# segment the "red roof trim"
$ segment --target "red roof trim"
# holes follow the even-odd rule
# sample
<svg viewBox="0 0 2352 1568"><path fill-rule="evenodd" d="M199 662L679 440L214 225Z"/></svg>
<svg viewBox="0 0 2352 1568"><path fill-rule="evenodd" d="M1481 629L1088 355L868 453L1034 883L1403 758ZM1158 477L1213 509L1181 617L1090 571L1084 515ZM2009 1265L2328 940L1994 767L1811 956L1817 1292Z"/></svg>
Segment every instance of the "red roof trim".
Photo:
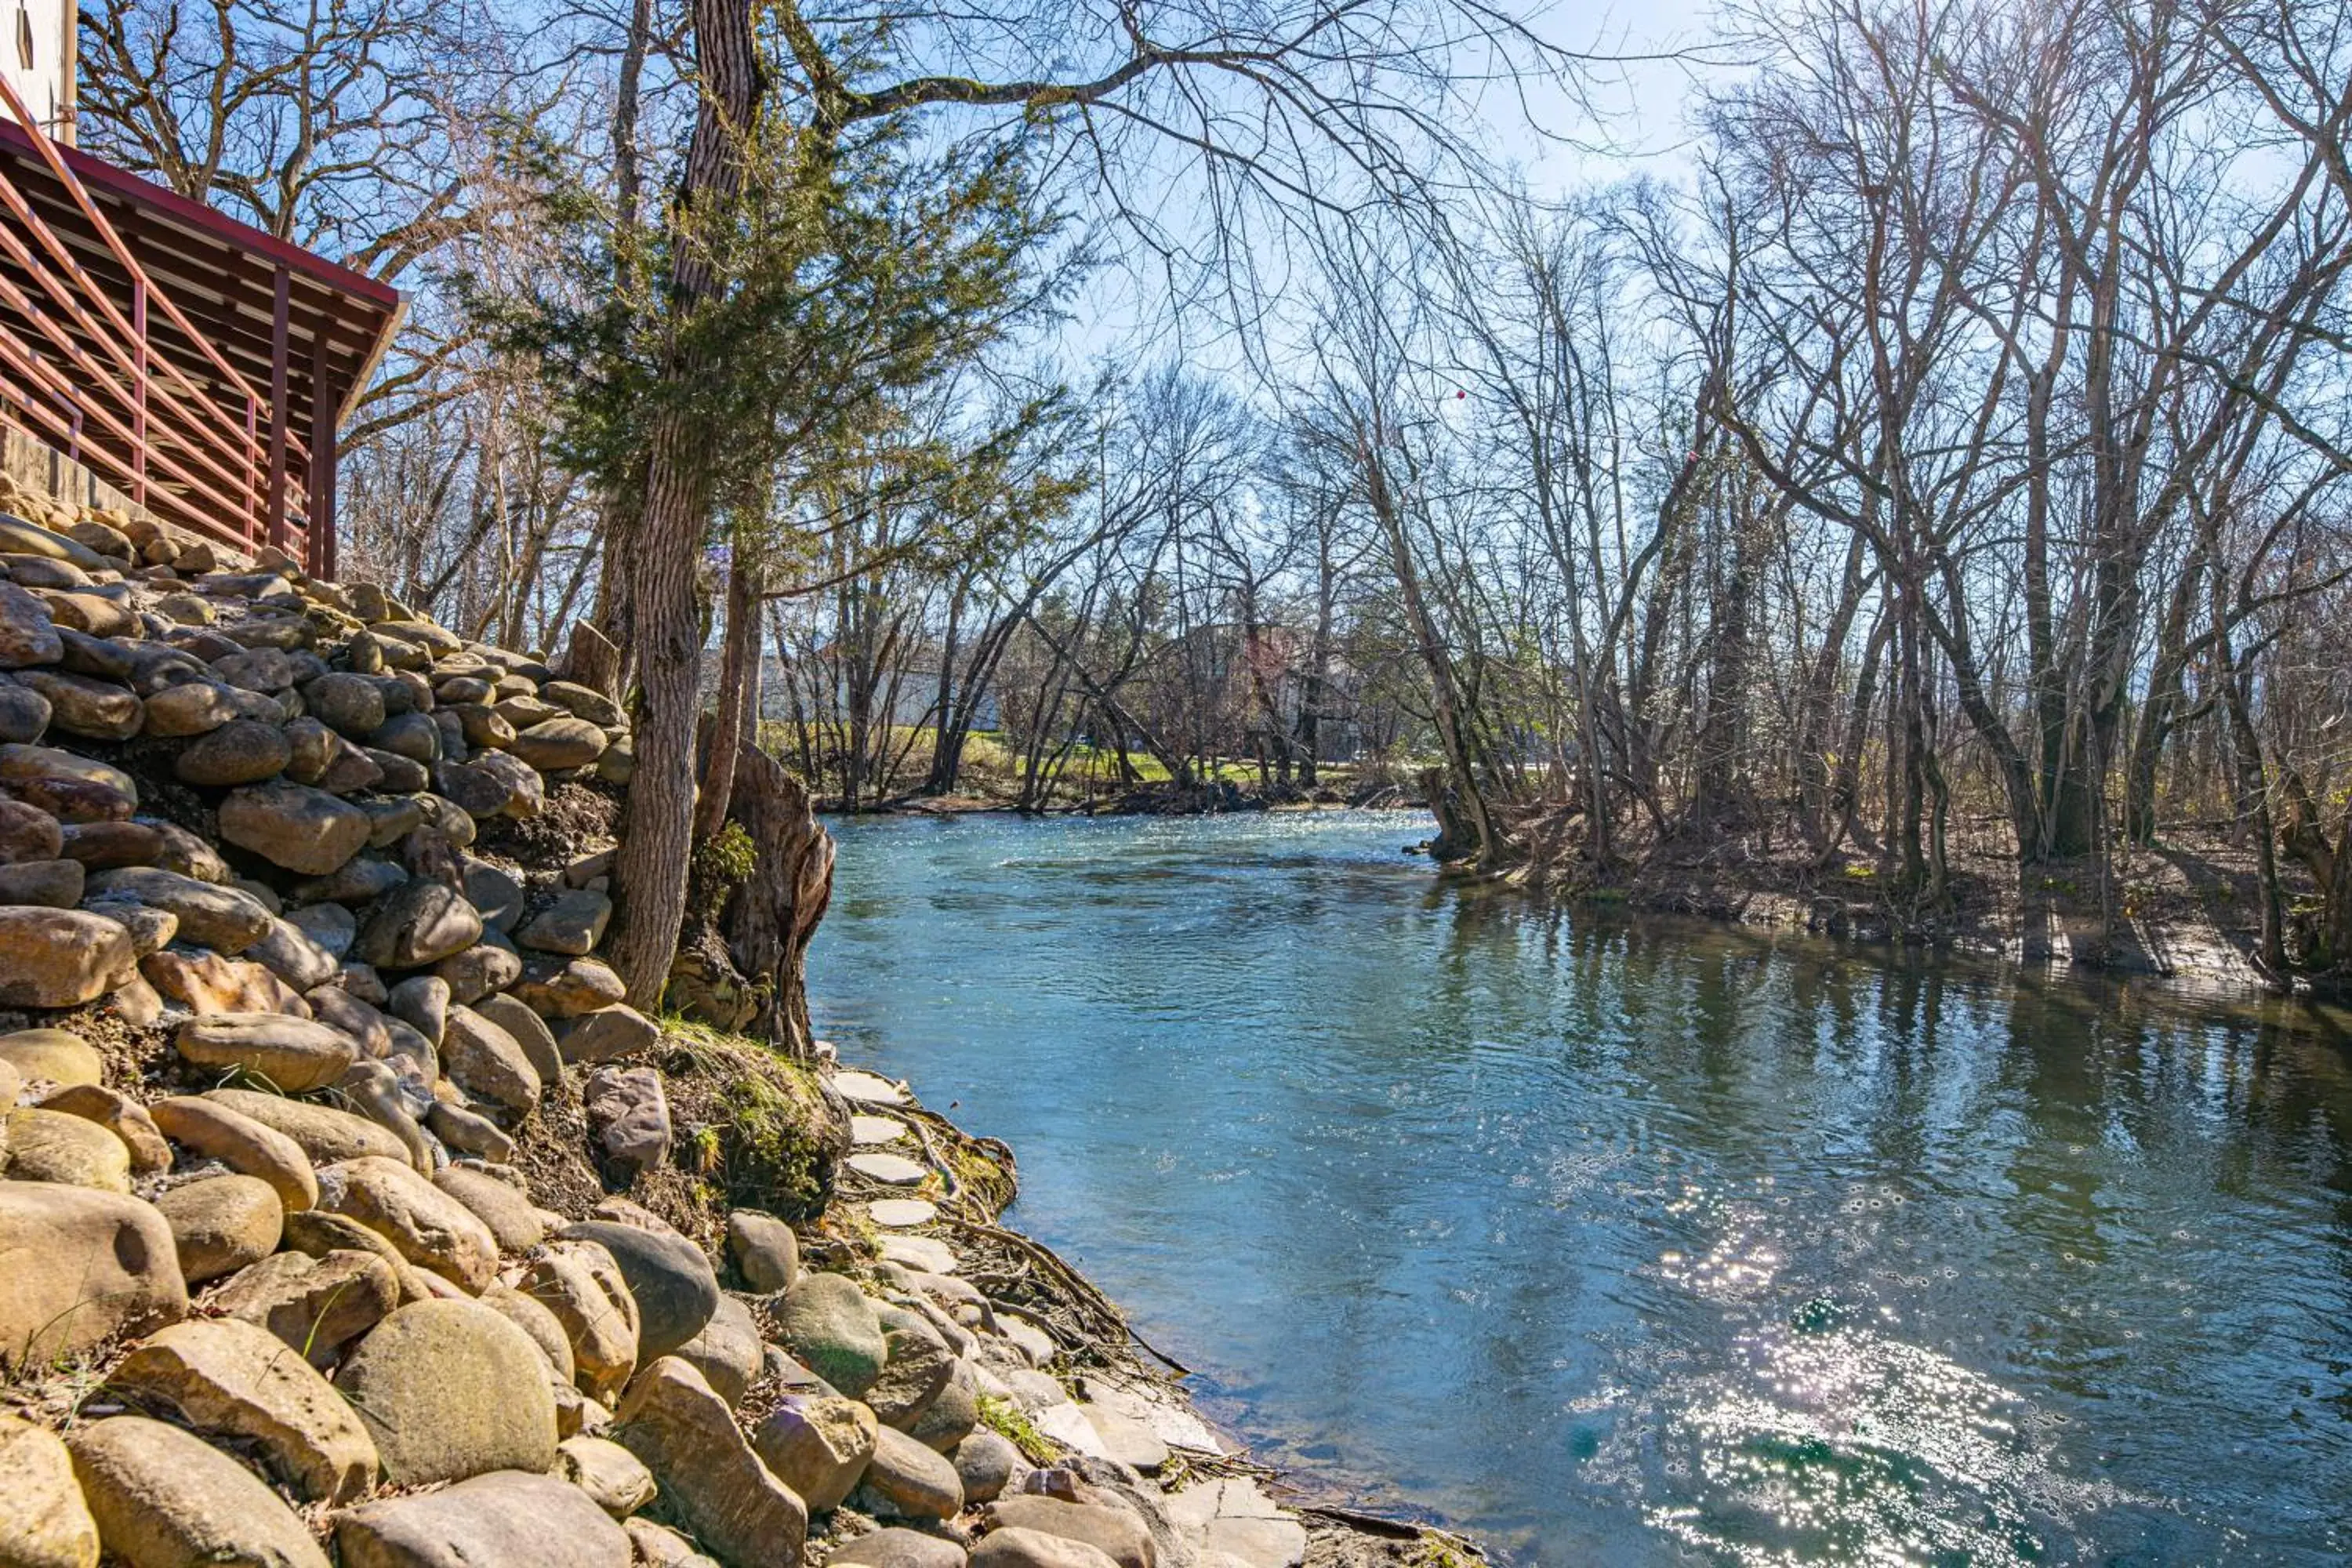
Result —
<svg viewBox="0 0 2352 1568"><path fill-rule="evenodd" d="M70 171L87 186L151 208L172 220L195 229L236 248L264 256L338 291L364 300L391 314L399 311L404 302L397 289L244 223L61 142L55 147ZM27 132L9 119L0 115L0 149L37 164L41 158Z"/></svg>

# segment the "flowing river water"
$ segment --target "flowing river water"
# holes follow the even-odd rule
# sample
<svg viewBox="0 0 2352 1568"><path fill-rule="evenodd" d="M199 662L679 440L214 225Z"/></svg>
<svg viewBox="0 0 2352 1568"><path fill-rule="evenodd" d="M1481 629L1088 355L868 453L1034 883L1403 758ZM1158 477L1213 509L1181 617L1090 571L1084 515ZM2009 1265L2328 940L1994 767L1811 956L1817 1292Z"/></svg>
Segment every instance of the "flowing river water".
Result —
<svg viewBox="0 0 2352 1568"><path fill-rule="evenodd" d="M2341 1564L2352 1559L2352 1047L2334 1015L2046 978L1744 932L1536 909L1517 896L1448 889L1399 848L1428 830L1417 816L1350 813L1168 821L886 820L842 824L837 892L810 964L816 1022L849 1061L908 1079L929 1103L1015 1147L1024 1183L1014 1221L1065 1252L1128 1310L1145 1337L1193 1369L1203 1406L1265 1456L1327 1490L1471 1530L1516 1564Z"/></svg>

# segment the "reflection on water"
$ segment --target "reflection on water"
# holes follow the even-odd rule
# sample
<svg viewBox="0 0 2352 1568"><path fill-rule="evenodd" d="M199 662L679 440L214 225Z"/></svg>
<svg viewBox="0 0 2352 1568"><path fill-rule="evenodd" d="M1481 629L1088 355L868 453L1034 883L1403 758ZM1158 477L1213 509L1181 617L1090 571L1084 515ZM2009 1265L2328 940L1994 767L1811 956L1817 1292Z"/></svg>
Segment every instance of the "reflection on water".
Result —
<svg viewBox="0 0 2352 1568"><path fill-rule="evenodd" d="M2343 1563L2352 1548L2352 1054L2331 1015L2041 979L1742 933L1533 911L1514 897L1449 890L1397 850L1423 824L1349 814L1171 823L886 822L845 826L837 894L811 969L820 1029L1022 1154L1022 1222L1082 1263L1159 1344L1199 1369L1205 1403L1265 1456L1373 1505L1422 1505L1536 1563Z"/></svg>

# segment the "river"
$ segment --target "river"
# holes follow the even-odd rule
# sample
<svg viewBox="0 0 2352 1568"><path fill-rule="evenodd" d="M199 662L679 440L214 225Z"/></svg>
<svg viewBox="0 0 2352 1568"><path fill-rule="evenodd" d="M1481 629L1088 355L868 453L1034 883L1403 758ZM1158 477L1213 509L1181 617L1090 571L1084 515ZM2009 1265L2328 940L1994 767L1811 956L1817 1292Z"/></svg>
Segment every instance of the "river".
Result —
<svg viewBox="0 0 2352 1568"><path fill-rule="evenodd" d="M1513 895L1449 889L1400 847L1428 831L1417 817L1355 813L1166 820L887 819L841 824L836 893L810 963L814 1013L845 1060L908 1079L929 1103L1015 1147L1025 1184L1013 1219L1080 1264L1158 1346L1194 1369L1202 1405L1265 1458L1373 1507L1423 1509L1524 1564L2341 1564L2352 1556L2352 1051L2326 1016L2046 978L1748 932L1534 909Z"/></svg>

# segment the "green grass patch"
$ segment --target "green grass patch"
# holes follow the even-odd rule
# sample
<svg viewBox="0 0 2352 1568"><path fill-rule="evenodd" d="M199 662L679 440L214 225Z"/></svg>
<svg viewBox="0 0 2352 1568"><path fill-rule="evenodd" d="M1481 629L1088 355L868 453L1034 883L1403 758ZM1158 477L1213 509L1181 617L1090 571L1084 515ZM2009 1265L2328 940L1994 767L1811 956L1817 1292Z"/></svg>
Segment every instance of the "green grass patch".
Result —
<svg viewBox="0 0 2352 1568"><path fill-rule="evenodd" d="M1036 1427L1026 1412L1011 1399L982 1393L977 1401L982 1424L1009 1439L1031 1463L1044 1467L1055 1463L1061 1456L1061 1447Z"/></svg>

